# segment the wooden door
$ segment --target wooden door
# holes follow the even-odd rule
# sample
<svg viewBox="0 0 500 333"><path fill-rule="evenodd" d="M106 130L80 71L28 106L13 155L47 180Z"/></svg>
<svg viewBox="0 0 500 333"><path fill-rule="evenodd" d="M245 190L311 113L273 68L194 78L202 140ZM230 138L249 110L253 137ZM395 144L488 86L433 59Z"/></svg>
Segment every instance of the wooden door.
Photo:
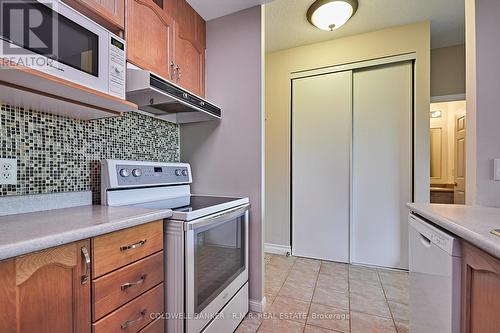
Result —
<svg viewBox="0 0 500 333"><path fill-rule="evenodd" d="M105 27L114 32L117 33L123 32L125 28L125 0L64 0L64 2Z"/></svg>
<svg viewBox="0 0 500 333"><path fill-rule="evenodd" d="M408 269L408 211L406 204L412 200L412 65L409 61L357 70L353 74L353 138L352 161L352 199L351 203L352 215L351 250L352 262L371 265L404 269Z"/></svg>
<svg viewBox="0 0 500 333"><path fill-rule="evenodd" d="M145 70L149 70L162 77L168 80L173 80L174 43L173 41L174 35L174 21L167 13L167 6L163 1L153 0L128 0L126 33L127 45L127 59L135 65Z"/></svg>
<svg viewBox="0 0 500 333"><path fill-rule="evenodd" d="M175 60L177 73L176 78L176 83L187 90L201 97L205 97L205 63L206 33L206 24L202 17L184 0L178 0L175 17L176 22L175 29Z"/></svg>
<svg viewBox="0 0 500 333"><path fill-rule="evenodd" d="M466 169L465 165L466 143L466 115L457 115L455 119L455 165L454 169L455 171L454 204L465 204L465 177Z"/></svg>
<svg viewBox="0 0 500 333"><path fill-rule="evenodd" d="M294 79L292 86L292 255L335 261L349 262L349 186L351 119L352 115L351 106L352 73L348 71L324 75Z"/></svg>
<svg viewBox="0 0 500 333"><path fill-rule="evenodd" d="M500 326L500 299L498 296L500 293L500 261L472 245L463 242L462 288L462 333L498 333Z"/></svg>
<svg viewBox="0 0 500 333"><path fill-rule="evenodd" d="M82 256L82 248L85 247L90 252L88 241L81 241L19 257L0 263L0 332L17 333L89 333L91 328L91 310L90 276ZM82 276L87 273L89 277L86 283L82 284Z"/></svg>

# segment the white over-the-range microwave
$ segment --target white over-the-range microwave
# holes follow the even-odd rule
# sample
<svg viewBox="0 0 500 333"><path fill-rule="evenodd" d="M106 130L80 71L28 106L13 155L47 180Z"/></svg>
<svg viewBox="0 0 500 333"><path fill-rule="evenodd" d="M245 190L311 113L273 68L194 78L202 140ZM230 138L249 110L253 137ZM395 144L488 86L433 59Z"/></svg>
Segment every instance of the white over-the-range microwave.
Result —
<svg viewBox="0 0 500 333"><path fill-rule="evenodd" d="M125 100L126 57L125 53L126 47L125 41L95 22L58 0L0 0L0 57L12 65L19 65L37 70Z"/></svg>

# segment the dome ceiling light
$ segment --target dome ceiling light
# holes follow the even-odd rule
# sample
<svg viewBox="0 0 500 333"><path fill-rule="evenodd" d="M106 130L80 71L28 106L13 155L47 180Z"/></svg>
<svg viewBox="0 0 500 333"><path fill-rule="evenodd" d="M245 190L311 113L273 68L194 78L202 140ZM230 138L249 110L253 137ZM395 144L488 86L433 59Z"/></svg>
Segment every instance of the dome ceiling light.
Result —
<svg viewBox="0 0 500 333"><path fill-rule="evenodd" d="M347 22L355 13L358 7L358 0L316 0L309 8L307 12L307 18L310 23L320 29L327 31L332 31L339 28Z"/></svg>

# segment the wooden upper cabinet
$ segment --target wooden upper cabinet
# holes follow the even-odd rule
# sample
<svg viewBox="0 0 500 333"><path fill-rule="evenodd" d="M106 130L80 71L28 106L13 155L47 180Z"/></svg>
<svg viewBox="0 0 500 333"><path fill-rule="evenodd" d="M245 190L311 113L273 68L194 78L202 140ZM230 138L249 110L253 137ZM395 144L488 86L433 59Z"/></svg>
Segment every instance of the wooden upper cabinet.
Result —
<svg viewBox="0 0 500 333"><path fill-rule="evenodd" d="M500 313L500 261L469 243L463 242L462 294L462 333L495 333L499 331L500 323L500 318L498 314Z"/></svg>
<svg viewBox="0 0 500 333"><path fill-rule="evenodd" d="M204 97L205 93L205 60L206 38L206 23L200 15L184 0L177 0L175 34L175 44L176 82L182 87L200 96Z"/></svg>
<svg viewBox="0 0 500 333"><path fill-rule="evenodd" d="M165 8L167 0L128 0L126 32L127 50L127 58L130 62L143 69L151 71L169 80L173 80L174 46L173 40L174 36L174 23L172 18L168 15Z"/></svg>
<svg viewBox="0 0 500 333"><path fill-rule="evenodd" d="M82 251L84 247L90 254L89 241L81 241L19 257L0 263L0 332L19 333L90 333L91 323L91 284L89 273ZM82 283L83 275L89 276L86 282Z"/></svg>
<svg viewBox="0 0 500 333"><path fill-rule="evenodd" d="M126 29L127 51L127 57L130 62L143 69L149 70L200 96L205 97L205 60L206 38L206 24L202 17L184 0L128 0Z"/></svg>
<svg viewBox="0 0 500 333"><path fill-rule="evenodd" d="M125 0L62 0L67 4L74 8L93 20L107 28L111 31L119 35L125 28Z"/></svg>

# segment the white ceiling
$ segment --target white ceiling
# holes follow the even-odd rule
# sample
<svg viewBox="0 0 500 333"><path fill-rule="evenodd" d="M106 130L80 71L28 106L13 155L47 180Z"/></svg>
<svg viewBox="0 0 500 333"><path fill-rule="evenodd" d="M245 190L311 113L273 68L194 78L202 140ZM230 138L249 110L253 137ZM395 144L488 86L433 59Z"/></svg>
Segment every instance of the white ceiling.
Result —
<svg viewBox="0 0 500 333"><path fill-rule="evenodd" d="M337 38L425 20L431 20L431 47L435 48L464 43L465 27L464 0L359 0L358 12L344 26L332 32L324 31L316 28L309 24L306 18L306 12L313 0L275 0L265 6L266 10L266 51L270 52ZM199 2L213 2L205 0L195 0Z"/></svg>
<svg viewBox="0 0 500 333"><path fill-rule="evenodd" d="M248 8L268 2L273 0L187 0L190 5L206 20L211 20L220 17Z"/></svg>

